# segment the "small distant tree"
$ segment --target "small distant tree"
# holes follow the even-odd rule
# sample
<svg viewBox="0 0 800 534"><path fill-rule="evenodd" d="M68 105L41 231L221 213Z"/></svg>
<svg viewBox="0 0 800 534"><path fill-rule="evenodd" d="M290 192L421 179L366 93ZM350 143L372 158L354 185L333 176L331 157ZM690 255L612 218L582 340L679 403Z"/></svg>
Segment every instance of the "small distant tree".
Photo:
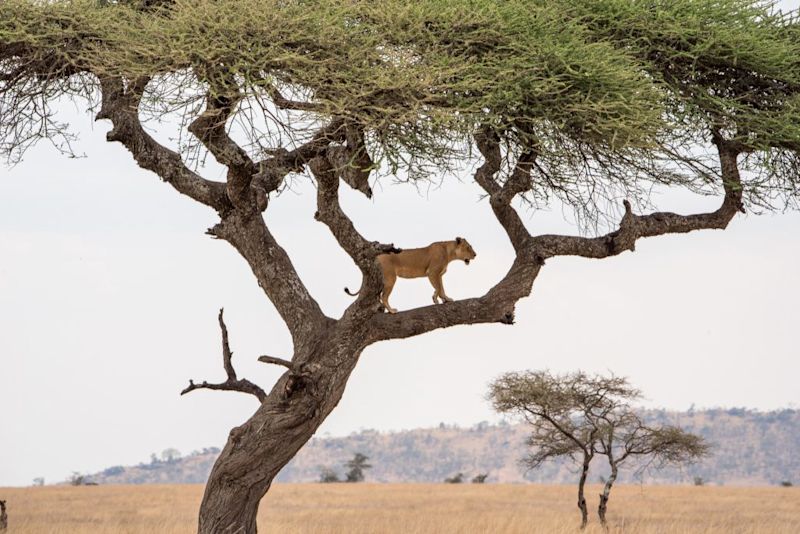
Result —
<svg viewBox="0 0 800 534"><path fill-rule="evenodd" d="M471 482L474 483L481 484L485 483L485 482L488 477L488 473L483 473L485 474L479 474L472 478Z"/></svg>
<svg viewBox="0 0 800 534"><path fill-rule="evenodd" d="M373 466L367 463L368 457L359 452L354 454L354 458L345 464L348 470L346 474L346 482L360 482L364 480L364 470L371 468Z"/></svg>
<svg viewBox="0 0 800 534"><path fill-rule="evenodd" d="M590 464L596 454L607 457L611 471L600 496L598 515L602 524L606 527L606 514L611 490L617 478L620 467L632 458L637 458L642 469L692 461L707 454L709 447L702 438L671 425L647 426L630 403L640 398L642 394L623 377L594 375L578 372L561 375L553 375L546 371L505 374L490 385L490 397L497 411L522 416L534 429L527 443L533 450L524 461L529 468L536 468L546 461L560 457L567 457L580 465L581 473L578 485L578 506L582 515L581 529L588 523L588 513L584 493L584 488Z"/></svg>
<svg viewBox="0 0 800 534"><path fill-rule="evenodd" d="M607 526L606 513L611 490L617 478L620 467L631 459L638 458L641 462L642 470L652 466L659 468L671 464L679 464L691 462L708 454L709 446L702 437L689 433L676 426L666 425L651 427L646 425L639 415L628 405L622 404L613 411L597 417L591 412L587 415L597 430L596 450L607 458L611 472L608 478L605 482L598 509L598 515L602 525Z"/></svg>
<svg viewBox="0 0 800 534"><path fill-rule="evenodd" d="M446 478L445 478L444 482L446 483L453 484L458 484L463 483L464 478L464 474L459 472L454 476Z"/></svg>
<svg viewBox="0 0 800 534"><path fill-rule="evenodd" d="M320 471L320 476L319 481L322 483L336 483L341 481L337 473L332 469L328 467L323 467Z"/></svg>
<svg viewBox="0 0 800 534"><path fill-rule="evenodd" d="M172 462L182 457L178 449L172 448L168 448L161 452L161 457L164 462Z"/></svg>
<svg viewBox="0 0 800 534"><path fill-rule="evenodd" d="M86 484L86 476L74 470L69 480L70 485L75 486L80 486Z"/></svg>
<svg viewBox="0 0 800 534"><path fill-rule="evenodd" d="M792 487L793 485L793 483L792 482L788 480L785 480L780 483L780 486L785 487Z"/></svg>
<svg viewBox="0 0 800 534"><path fill-rule="evenodd" d="M693 482L695 486L703 486L705 485L705 481L703 477L699 476L695 476L693 479Z"/></svg>
<svg viewBox="0 0 800 534"><path fill-rule="evenodd" d="M45 483L45 479L42 477L38 477L33 479L33 486L40 487L44 485Z"/></svg>
<svg viewBox="0 0 800 534"><path fill-rule="evenodd" d="M532 451L522 461L529 470L537 468L547 461L565 457L579 466L580 476L578 482L578 506L581 513L581 529L588 523L588 509L585 497L585 486L591 461L597 452L598 428L596 419L610 414L628 400L639 397L639 391L631 387L624 378L613 377L590 376L582 372L554 375L547 371L530 371L521 373L506 373L490 384L489 397L496 411L517 416L525 420L532 430L527 442Z"/></svg>

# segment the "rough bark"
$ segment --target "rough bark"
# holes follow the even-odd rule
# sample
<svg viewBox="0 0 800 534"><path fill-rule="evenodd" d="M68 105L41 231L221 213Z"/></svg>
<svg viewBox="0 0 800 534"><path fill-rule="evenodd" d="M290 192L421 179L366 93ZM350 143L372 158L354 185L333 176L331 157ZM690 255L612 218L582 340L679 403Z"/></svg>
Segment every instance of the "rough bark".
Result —
<svg viewBox="0 0 800 534"><path fill-rule="evenodd" d="M0 531L5 531L8 526L8 518L6 510L6 500L0 500Z"/></svg>
<svg viewBox="0 0 800 534"><path fill-rule="evenodd" d="M363 339L365 326L347 322L338 324L328 323L315 335L296 350L293 362L298 371L288 370L278 381L256 412L247 422L231 431L228 441L213 468L204 495L200 511L199 530L201 534L255 533L258 505L278 473L313 435L342 397L348 379L357 362L362 349L354 340Z"/></svg>

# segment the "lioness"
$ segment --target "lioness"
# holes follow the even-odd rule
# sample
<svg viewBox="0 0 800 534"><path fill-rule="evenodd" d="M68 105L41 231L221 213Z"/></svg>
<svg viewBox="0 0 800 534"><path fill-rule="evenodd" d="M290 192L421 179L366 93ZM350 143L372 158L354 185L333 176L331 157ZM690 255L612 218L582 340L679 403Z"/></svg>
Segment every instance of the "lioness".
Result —
<svg viewBox="0 0 800 534"><path fill-rule="evenodd" d="M446 272L449 262L456 260L462 260L468 265L470 261L476 257L476 253L466 239L457 236L456 240L436 242L424 248L406 249L399 253L378 255L377 259L382 268L384 280L384 288L381 295L380 301L389 313L397 313L396 309L391 307L388 300L397 278L415 278L427 276L435 290L432 297L434 304L438 304L440 298L442 302L453 302L445 293L441 276ZM353 293L345 287L345 293L355 297L360 291Z"/></svg>

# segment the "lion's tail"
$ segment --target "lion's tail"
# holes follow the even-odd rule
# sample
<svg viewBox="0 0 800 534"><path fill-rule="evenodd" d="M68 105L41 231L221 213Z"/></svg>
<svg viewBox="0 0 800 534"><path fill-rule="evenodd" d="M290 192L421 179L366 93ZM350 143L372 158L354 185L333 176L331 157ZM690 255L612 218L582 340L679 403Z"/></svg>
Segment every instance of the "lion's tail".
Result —
<svg viewBox="0 0 800 534"><path fill-rule="evenodd" d="M360 288L359 290L355 292L351 292L346 286L344 289L345 293L346 293L351 296L357 296L360 292Z"/></svg>

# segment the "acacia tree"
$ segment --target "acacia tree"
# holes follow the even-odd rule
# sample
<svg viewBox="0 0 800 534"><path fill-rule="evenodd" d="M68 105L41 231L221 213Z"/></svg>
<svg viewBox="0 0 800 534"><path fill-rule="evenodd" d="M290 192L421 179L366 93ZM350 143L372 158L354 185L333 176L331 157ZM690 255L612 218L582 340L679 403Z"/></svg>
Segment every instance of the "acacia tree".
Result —
<svg viewBox="0 0 800 534"><path fill-rule="evenodd" d="M521 417L532 430L526 444L533 450L522 460L527 469L535 469L548 461L566 457L579 466L578 494L577 505L581 513L581 529L585 528L588 521L588 509L585 497L585 485L591 463L597 453L600 435L606 428L598 425L598 420L608 419L631 399L638 398L640 392L630 386L624 378L614 377L590 376L583 372L555 375L547 371L530 371L521 373L507 373L494 380L490 385L489 398L496 411Z"/></svg>
<svg viewBox="0 0 800 534"><path fill-rule="evenodd" d="M704 439L671 425L648 426L630 402L641 398L640 391L631 386L625 377L590 375L580 371L557 376L545 370L521 373L507 373L493 381L490 386L489 398L498 412L520 416L532 429L526 444L533 450L522 462L530 469L537 468L547 461L567 457L580 466L580 476L578 484L578 504L582 517L581 529L587 525L588 517L584 488L591 462L598 454L607 457L611 472L600 495L598 513L602 525L606 526L606 513L611 490L618 476L620 467L632 459L638 460L640 471L648 468L688 462L706 455L709 449Z"/></svg>
<svg viewBox="0 0 800 534"><path fill-rule="evenodd" d="M226 341L222 349L227 381L189 386L246 392L257 397L260 406L246 422L234 428L210 475L200 510L199 532L256 532L256 508L275 477L337 405L362 351L375 342L409 337L460 324L513 323L515 302L528 295L546 259L561 255L608 258L633 249L638 238L724 227L747 205L768 209L796 205L800 115L800 50L797 20L755 0L597 1L449 1L283 0L4 0L0 5L0 150L14 162L35 140L46 139L68 152L71 135L55 114L58 102L71 98L111 126L106 139L126 146L137 165L156 174L178 192L216 211L220 219L207 233L232 245L241 255L292 334L293 354L287 358L261 358L287 370L268 391L235 374ZM516 254L507 274L483 296L386 315L375 307L382 284L375 256L395 250L383 236L363 236L340 206L337 193L341 181L370 196L373 175L399 172L412 181L472 162L479 163L473 173ZM268 227L263 214L298 173L312 176L318 188L316 219L325 224L362 273L362 292L338 319L325 315ZM514 207L514 201L539 206L562 200L586 220L615 221L620 198L625 208L617 229L596 237L531 234ZM666 212L641 214L654 183L723 196L719 209L689 216ZM159 142L144 128L150 121L177 113L185 131L177 150ZM224 183L204 178L195 162L208 153L228 170Z"/></svg>

